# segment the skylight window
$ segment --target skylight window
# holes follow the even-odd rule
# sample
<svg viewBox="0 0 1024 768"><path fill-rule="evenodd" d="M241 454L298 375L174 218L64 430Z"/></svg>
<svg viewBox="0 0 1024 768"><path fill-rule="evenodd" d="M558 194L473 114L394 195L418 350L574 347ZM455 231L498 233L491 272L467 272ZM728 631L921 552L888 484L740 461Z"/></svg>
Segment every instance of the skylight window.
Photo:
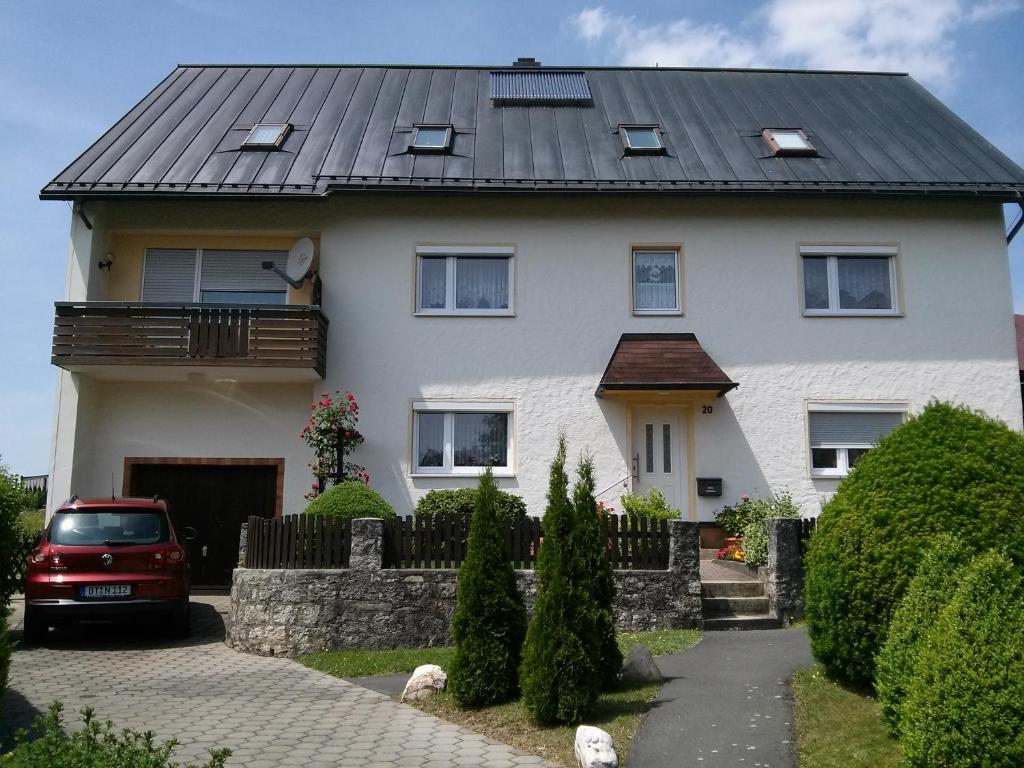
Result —
<svg viewBox="0 0 1024 768"><path fill-rule="evenodd" d="M763 138L775 156L813 156L818 153L804 132L798 129L765 129L761 132Z"/></svg>
<svg viewBox="0 0 1024 768"><path fill-rule="evenodd" d="M630 154L638 154L643 153L647 154L664 152L664 148L658 126L625 126L620 126L620 131L626 152Z"/></svg>
<svg viewBox="0 0 1024 768"><path fill-rule="evenodd" d="M412 142L410 148L415 151L438 152L445 152L450 148L453 130L451 125L418 125L414 126Z"/></svg>
<svg viewBox="0 0 1024 768"><path fill-rule="evenodd" d="M248 149L277 149L282 145L292 126L288 123L280 124L260 123L255 125L243 141L241 147Z"/></svg>

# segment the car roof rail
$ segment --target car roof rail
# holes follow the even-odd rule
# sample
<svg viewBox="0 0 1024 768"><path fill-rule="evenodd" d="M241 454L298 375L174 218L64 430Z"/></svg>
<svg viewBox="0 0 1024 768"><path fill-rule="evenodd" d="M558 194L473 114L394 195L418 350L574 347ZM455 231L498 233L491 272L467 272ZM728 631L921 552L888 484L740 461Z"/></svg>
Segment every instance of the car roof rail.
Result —
<svg viewBox="0 0 1024 768"><path fill-rule="evenodd" d="M78 498L77 494L72 494L69 498L67 502L68 503L74 503Z"/></svg>
<svg viewBox="0 0 1024 768"><path fill-rule="evenodd" d="M153 502L156 502L160 500L160 498L158 494L153 494Z"/></svg>

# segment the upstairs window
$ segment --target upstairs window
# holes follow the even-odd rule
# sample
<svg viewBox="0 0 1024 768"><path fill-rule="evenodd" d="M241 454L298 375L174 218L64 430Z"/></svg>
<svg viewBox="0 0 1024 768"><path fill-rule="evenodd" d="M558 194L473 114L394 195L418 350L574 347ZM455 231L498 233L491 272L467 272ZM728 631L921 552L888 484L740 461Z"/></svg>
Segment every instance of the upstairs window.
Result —
<svg viewBox="0 0 1024 768"><path fill-rule="evenodd" d="M814 156L818 153L804 132L798 129L763 129L762 137L772 151L774 156Z"/></svg>
<svg viewBox="0 0 1024 768"><path fill-rule="evenodd" d="M622 125L620 130L626 153L631 154L654 154L664 152L664 147L658 126L654 125L645 126L637 125Z"/></svg>
<svg viewBox="0 0 1024 768"><path fill-rule="evenodd" d="M287 303L287 287L281 279L268 270L262 269L262 263L268 260L283 269L287 261L288 253L284 251L251 251L212 249L146 249L143 272L142 302L178 304L207 303L241 305L264 304L282 305Z"/></svg>
<svg viewBox="0 0 1024 768"><path fill-rule="evenodd" d="M261 123L255 125L243 141L241 147L245 149L275 149L280 148L291 129L291 124L285 123L281 124Z"/></svg>
<svg viewBox="0 0 1024 768"><path fill-rule="evenodd" d="M845 477L865 454L884 437L897 428L904 421L906 414L906 404L847 403L813 403L808 406L808 417L811 475L817 477Z"/></svg>
<svg viewBox="0 0 1024 768"><path fill-rule="evenodd" d="M450 148L453 130L452 125L416 125L413 130L413 135L410 149L417 152L446 152Z"/></svg>
<svg viewBox="0 0 1024 768"><path fill-rule="evenodd" d="M441 246L424 246L417 249L417 272L416 313L422 315L511 315L513 286L513 249L509 247Z"/></svg>
<svg viewBox="0 0 1024 768"><path fill-rule="evenodd" d="M836 316L875 315L899 315L896 285L896 249L888 246L805 246L800 249L803 280L803 313L808 316L832 315Z"/></svg>
<svg viewBox="0 0 1024 768"><path fill-rule="evenodd" d="M633 313L639 315L681 315L679 251L675 249L634 249L632 253L633 287Z"/></svg>
<svg viewBox="0 0 1024 768"><path fill-rule="evenodd" d="M512 404L507 402L476 402L420 401L413 404L414 417L413 432L413 474L426 475L479 475L488 465L499 475L512 475L512 431L511 426Z"/></svg>

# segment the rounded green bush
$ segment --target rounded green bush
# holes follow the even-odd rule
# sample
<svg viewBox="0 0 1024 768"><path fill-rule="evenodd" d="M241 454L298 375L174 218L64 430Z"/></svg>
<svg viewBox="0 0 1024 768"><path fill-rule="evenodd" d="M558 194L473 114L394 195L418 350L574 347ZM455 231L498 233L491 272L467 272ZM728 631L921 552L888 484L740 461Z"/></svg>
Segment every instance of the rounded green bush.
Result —
<svg viewBox="0 0 1024 768"><path fill-rule="evenodd" d="M1021 568L1001 553L987 553L977 557L965 571L962 582L924 641L903 708L901 741L905 758L910 768L1018 768L1024 764L1024 632L1024 575Z"/></svg>
<svg viewBox="0 0 1024 768"><path fill-rule="evenodd" d="M458 573L456 604L451 626L455 650L449 669L450 688L456 700L463 706L481 706L497 704L514 698L519 689L518 672L527 625L526 609L518 590L503 531L497 517L498 490L489 469L481 478L469 533L466 557Z"/></svg>
<svg viewBox="0 0 1024 768"><path fill-rule="evenodd" d="M975 553L998 543L1018 562L1024 562L1024 437L1002 423L966 409L943 403L931 403L917 416L883 439L879 445L865 455L825 506L808 549L805 590L806 615L814 654L830 675L861 683L873 681L876 656L884 643L892 616L919 564L921 556L936 535L946 532L955 534Z"/></svg>
<svg viewBox="0 0 1024 768"><path fill-rule="evenodd" d="M457 489L437 489L429 491L417 501L415 515L426 520L445 519L455 520L470 516L476 507L478 488L459 488ZM504 525L511 525L522 521L527 515L526 505L521 497L495 488L496 496L495 501L497 518Z"/></svg>
<svg viewBox="0 0 1024 768"><path fill-rule="evenodd" d="M305 514L329 515L346 519L367 518L392 518L396 516L394 510L382 496L362 482L356 481L346 481L335 486L326 492L312 499L306 506Z"/></svg>
<svg viewBox="0 0 1024 768"><path fill-rule="evenodd" d="M877 659L875 683L882 717L894 736L899 734L902 705L914 674L923 639L933 626L939 614L951 598L962 576L965 565L970 561L972 553L953 535L944 534L937 537L925 555L894 615L885 644Z"/></svg>

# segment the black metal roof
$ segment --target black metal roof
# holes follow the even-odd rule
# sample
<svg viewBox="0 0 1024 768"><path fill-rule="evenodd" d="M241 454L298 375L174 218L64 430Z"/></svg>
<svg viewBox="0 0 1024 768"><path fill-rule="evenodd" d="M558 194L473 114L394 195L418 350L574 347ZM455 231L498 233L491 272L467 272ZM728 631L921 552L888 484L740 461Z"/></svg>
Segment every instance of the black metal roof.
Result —
<svg viewBox="0 0 1024 768"><path fill-rule="evenodd" d="M494 103L490 76L509 67L323 66L249 66L191 65L176 68L112 128L42 190L41 197L68 199L84 196L311 195L353 189L745 192L983 196L1019 201L1024 193L1024 171L906 74L813 71L607 68L551 68L560 72L583 72L592 99L585 103L519 106ZM774 157L761 137L763 128L802 128L818 152L818 157ZM661 155L627 155L617 132L627 124L659 125L667 152ZM452 124L455 134L449 154L415 154L408 150L414 124ZM290 123L294 126L280 150L240 150L242 140L257 122ZM548 69L524 70L534 76Z"/></svg>

